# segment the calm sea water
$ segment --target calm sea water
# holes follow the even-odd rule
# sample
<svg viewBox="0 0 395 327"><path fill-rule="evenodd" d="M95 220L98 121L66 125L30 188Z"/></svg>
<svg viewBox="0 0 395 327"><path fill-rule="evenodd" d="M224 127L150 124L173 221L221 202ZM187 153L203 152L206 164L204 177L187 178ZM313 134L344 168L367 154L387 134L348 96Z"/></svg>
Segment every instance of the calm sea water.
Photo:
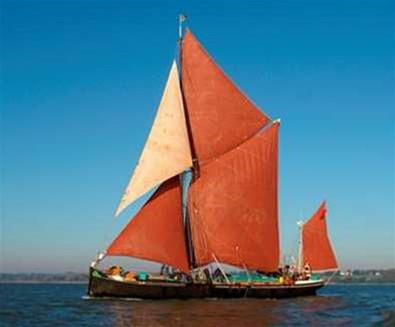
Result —
<svg viewBox="0 0 395 327"><path fill-rule="evenodd" d="M249 326L331 326L372 326L395 326L395 285L338 285L328 286L321 291L318 296L279 300L239 299L229 300L168 300L164 301L110 300L91 300L84 297L87 285L75 284L0 284L0 326L143 326Z"/></svg>

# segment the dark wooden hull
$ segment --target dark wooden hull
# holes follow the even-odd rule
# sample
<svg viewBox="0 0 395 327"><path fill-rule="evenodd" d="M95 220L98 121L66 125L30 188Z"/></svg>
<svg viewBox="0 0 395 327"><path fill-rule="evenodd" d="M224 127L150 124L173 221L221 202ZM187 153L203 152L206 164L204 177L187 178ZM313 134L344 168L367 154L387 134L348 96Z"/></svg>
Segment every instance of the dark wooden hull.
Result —
<svg viewBox="0 0 395 327"><path fill-rule="evenodd" d="M93 274L91 269L88 291L88 295L92 297L113 297L128 298L151 299L180 299L203 298L241 298L245 297L254 298L283 298L315 295L317 290L325 285L322 281L314 282L304 285L284 285L252 284L248 285L242 284L225 284L191 283L161 282L128 282L118 281L104 277L100 277Z"/></svg>

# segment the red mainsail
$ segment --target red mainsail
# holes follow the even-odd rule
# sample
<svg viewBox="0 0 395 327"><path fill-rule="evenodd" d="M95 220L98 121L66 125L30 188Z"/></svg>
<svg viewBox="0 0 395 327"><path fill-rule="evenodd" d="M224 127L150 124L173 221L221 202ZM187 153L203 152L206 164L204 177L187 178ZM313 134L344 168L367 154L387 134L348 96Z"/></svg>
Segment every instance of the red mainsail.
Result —
<svg viewBox="0 0 395 327"><path fill-rule="evenodd" d="M303 261L303 262L308 263L313 271L317 271L334 270L338 268L338 266L328 235L326 220L327 211L325 202L324 201L314 215L303 225L302 230Z"/></svg>
<svg viewBox="0 0 395 327"><path fill-rule="evenodd" d="M189 192L188 206L191 219L192 240L194 247L196 262L198 266L208 264L216 260L239 267L267 271L274 271L278 269L279 261L279 244L277 196L278 138L278 123L273 125L260 132L235 149L200 167L200 175L193 183Z"/></svg>
<svg viewBox="0 0 395 327"><path fill-rule="evenodd" d="M230 80L218 66L196 39L188 30L183 41L181 58L182 68L182 73L181 77L184 96L194 152L200 164L217 157L231 150L256 134L269 120Z"/></svg>
<svg viewBox="0 0 395 327"><path fill-rule="evenodd" d="M139 258L167 264L186 272L189 270L182 213L181 194L181 189L178 175L163 183L120 234L112 243L107 250L107 255L114 256L127 256Z"/></svg>

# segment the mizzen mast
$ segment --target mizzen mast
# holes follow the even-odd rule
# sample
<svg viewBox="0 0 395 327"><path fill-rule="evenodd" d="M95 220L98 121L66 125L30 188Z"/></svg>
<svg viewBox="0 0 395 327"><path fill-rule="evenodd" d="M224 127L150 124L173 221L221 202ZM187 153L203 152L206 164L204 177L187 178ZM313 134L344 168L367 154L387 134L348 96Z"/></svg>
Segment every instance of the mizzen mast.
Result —
<svg viewBox="0 0 395 327"><path fill-rule="evenodd" d="M299 221L297 224L299 228L299 232L298 249L298 257L297 268L298 272L302 272L303 268L303 226L304 222L303 221Z"/></svg>

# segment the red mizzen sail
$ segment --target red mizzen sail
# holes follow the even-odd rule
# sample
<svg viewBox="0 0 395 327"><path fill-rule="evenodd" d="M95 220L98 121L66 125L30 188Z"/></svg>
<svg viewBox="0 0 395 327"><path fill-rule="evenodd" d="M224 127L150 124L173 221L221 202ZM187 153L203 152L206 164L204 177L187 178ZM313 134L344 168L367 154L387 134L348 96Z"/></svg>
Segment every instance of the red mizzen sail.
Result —
<svg viewBox="0 0 395 327"><path fill-rule="evenodd" d="M193 35L188 30L183 41L182 54L182 84L187 113L189 120L193 147L197 158L201 164L219 156L239 145L257 133L269 120L229 79L208 54Z"/></svg>
<svg viewBox="0 0 395 327"><path fill-rule="evenodd" d="M324 201L314 215L303 225L302 234L303 258L304 263L308 263L313 271L336 270L338 266L328 235L326 220L326 215L327 211L325 202Z"/></svg>
<svg viewBox="0 0 395 327"><path fill-rule="evenodd" d="M184 231L182 212L181 195L181 189L178 175L163 183L120 234L112 243L107 250L107 255L114 256L127 256L139 258L167 264L186 272L189 270Z"/></svg>
<svg viewBox="0 0 395 327"><path fill-rule="evenodd" d="M279 244L277 196L278 138L278 124L276 123L257 134L238 147L207 164L200 167L200 176L193 183L190 189L188 203L191 220L192 237L197 265L201 266L214 261L214 256L221 262L244 268L255 269L266 271L274 271L278 269L279 261Z"/></svg>

